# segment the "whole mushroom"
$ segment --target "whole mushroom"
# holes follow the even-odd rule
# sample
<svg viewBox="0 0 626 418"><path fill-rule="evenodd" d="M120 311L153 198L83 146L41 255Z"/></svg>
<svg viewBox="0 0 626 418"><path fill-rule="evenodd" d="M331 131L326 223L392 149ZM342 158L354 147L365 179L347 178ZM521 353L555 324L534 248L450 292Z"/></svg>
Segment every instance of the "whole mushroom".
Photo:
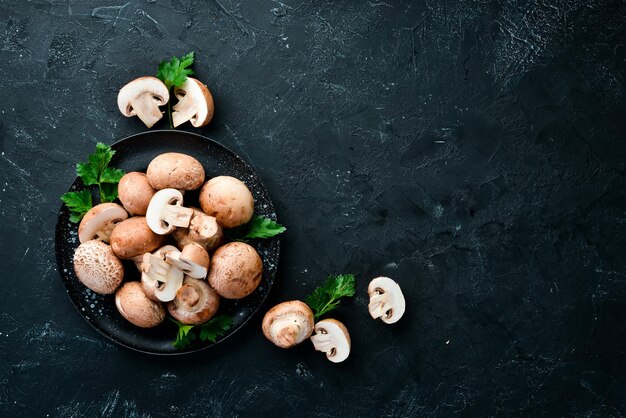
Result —
<svg viewBox="0 0 626 418"><path fill-rule="evenodd" d="M270 309L265 315L262 322L262 329L264 334L267 339L279 347L284 348L290 348L310 337L314 327L314 316L312 311L308 305L303 302L296 300L281 303Z"/></svg>
<svg viewBox="0 0 626 418"><path fill-rule="evenodd" d="M340 321L328 318L316 323L314 329L316 333L310 337L311 340L316 350L326 353L327 358L332 362L337 363L344 361L349 356L351 344L350 337L347 329Z"/></svg>
<svg viewBox="0 0 626 418"><path fill-rule="evenodd" d="M186 154L170 152L161 154L156 157L149 163L146 174L149 182L152 187L157 190L171 188L181 190L195 190L203 185L205 177L205 172L200 162L196 159Z"/></svg>
<svg viewBox="0 0 626 418"><path fill-rule="evenodd" d="M124 268L122 263L114 254L110 246L103 242L98 240L91 240L83 243L77 248L74 254L73 261L74 269L77 277L86 287L99 294L111 294L116 290L122 281L124 276Z"/></svg>
<svg viewBox="0 0 626 418"><path fill-rule="evenodd" d="M120 180L118 186L118 197L124 207L129 214L134 215L145 215L150 201L156 192L151 186L145 173L137 172L128 172Z"/></svg>
<svg viewBox="0 0 626 418"><path fill-rule="evenodd" d="M161 303L149 299L144 292L140 283L135 281L125 283L117 292L115 298L115 302L118 312L127 320L138 327L147 328L155 327L160 324L165 318L165 309Z"/></svg>
<svg viewBox="0 0 626 418"><path fill-rule="evenodd" d="M175 319L184 324L193 325L199 325L205 323L215 315L219 307L220 299L219 295L210 287L206 281L187 277L185 277L181 288L177 291L175 299L167 304L168 311Z"/></svg>
<svg viewBox="0 0 626 418"><path fill-rule="evenodd" d="M262 261L256 250L251 246L245 243L239 242L231 242L218 248L213 255L209 272L208 277L209 284L223 297L227 299L240 299L249 295L257 288L260 283L262 277L263 267Z"/></svg>
<svg viewBox="0 0 626 418"><path fill-rule="evenodd" d="M132 259L136 257L143 257L143 254L153 251L160 247L164 241L165 237L154 233L148 226L145 217L136 216L127 219L116 225L111 234L110 241L113 251L119 258L126 259Z"/></svg>
<svg viewBox="0 0 626 418"><path fill-rule="evenodd" d="M194 127L201 127L206 125L211 121L214 111L214 105L213 98L206 85L191 77L188 77L181 87L175 87L174 93L179 102L172 107L173 112L172 114L173 126L176 127L189 120Z"/></svg>
<svg viewBox="0 0 626 418"><path fill-rule="evenodd" d="M406 305L404 297L400 287L395 281L387 277L377 277L370 282L368 286L368 293L370 298L370 302L368 308L370 315L375 319L380 318L384 323L391 324L397 322L404 314Z"/></svg>
<svg viewBox="0 0 626 418"><path fill-rule="evenodd" d="M117 100L118 107L121 113L127 117L138 116L147 127L151 128L155 123L161 119L163 115L159 107L165 105L169 100L169 90L162 81L155 77L140 77L125 85L119 92Z"/></svg>
<svg viewBox="0 0 626 418"><path fill-rule="evenodd" d="M224 240L224 235L222 227L218 224L216 218L208 215L196 208L193 208L193 214L188 228L177 228L171 233L178 247L181 251L187 244L194 242L204 247L207 252L211 252L220 246Z"/></svg>
<svg viewBox="0 0 626 418"><path fill-rule="evenodd" d="M245 224L252 218L254 210L254 200L252 194L248 188L241 180L228 176L219 176L213 178L206 183L201 190L199 198L201 208L207 215L214 216L222 227L227 228L233 228Z"/></svg>
<svg viewBox="0 0 626 418"><path fill-rule="evenodd" d="M95 206L87 212L80 222L78 230L79 241L82 243L94 239L98 239L103 241L109 243L111 232L117 224L128 218L128 214L120 205L113 203L103 203Z"/></svg>

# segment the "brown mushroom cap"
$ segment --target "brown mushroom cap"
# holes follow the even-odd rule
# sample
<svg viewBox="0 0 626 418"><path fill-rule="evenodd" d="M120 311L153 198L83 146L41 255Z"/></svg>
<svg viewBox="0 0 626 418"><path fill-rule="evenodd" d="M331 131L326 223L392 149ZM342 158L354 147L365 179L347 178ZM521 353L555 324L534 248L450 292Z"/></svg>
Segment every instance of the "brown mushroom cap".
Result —
<svg viewBox="0 0 626 418"><path fill-rule="evenodd" d="M246 223L252 218L254 210L254 200L252 194L248 188L241 180L228 176L219 176L211 179L204 185L200 193L199 200L202 210L207 214L215 217L220 225L225 228L233 228Z"/></svg>
<svg viewBox="0 0 626 418"><path fill-rule="evenodd" d="M165 236L155 234L148 226L145 217L138 217L132 217L116 225L111 235L110 242L114 253L119 257L123 259L129 259L155 250L160 247L165 239Z"/></svg>
<svg viewBox="0 0 626 418"><path fill-rule="evenodd" d="M216 218L208 215L196 208L193 208L193 215L190 224L188 228L176 228L172 233L178 247L181 251L187 244L194 242L204 247L207 252L211 252L221 245L224 240L223 228L218 224Z"/></svg>
<svg viewBox="0 0 626 418"><path fill-rule="evenodd" d="M314 328L314 316L310 307L306 304L298 300L294 300L281 303L275 306L268 311L263 318L262 327L263 332L266 338L279 347L284 348L290 348L310 337Z"/></svg>
<svg viewBox="0 0 626 418"><path fill-rule="evenodd" d="M172 119L174 127L176 127L189 120L194 127L201 127L207 125L213 117L214 111L214 105L213 98L207 86L192 77L188 77L182 86L175 87L174 92L176 97L179 101L172 108Z"/></svg>
<svg viewBox="0 0 626 418"><path fill-rule="evenodd" d="M116 307L122 316L130 322L139 327L148 328L159 325L165 319L165 309L161 303L150 300L144 293L140 282L126 282L117 292L115 298Z"/></svg>
<svg viewBox="0 0 626 418"><path fill-rule="evenodd" d="M220 298L218 294L210 287L206 281L198 279L194 279L186 276L183 282L183 285L178 291L175 299L167 304L168 311L173 317L183 324L198 325L205 323L215 315L219 307Z"/></svg>
<svg viewBox="0 0 626 418"><path fill-rule="evenodd" d="M156 192L151 186L147 178L146 174L139 172L128 172L120 180L118 186L118 197L125 209L132 215L145 215L151 199Z"/></svg>
<svg viewBox="0 0 626 418"><path fill-rule="evenodd" d="M80 222L78 230L79 240L82 243L94 239L99 239L108 243L110 238L110 235L116 224L128 218L128 213L119 205L115 203L102 203L91 208L85 215Z"/></svg>
<svg viewBox="0 0 626 418"><path fill-rule="evenodd" d="M121 261L114 254L110 246L99 240L90 240L80 245L75 251L73 260L75 273L79 280L86 286L93 291L100 294L111 294L116 290L122 281L124 276L124 268Z"/></svg>
<svg viewBox="0 0 626 418"><path fill-rule="evenodd" d="M262 261L256 250L251 246L245 243L239 242L232 242L222 246L216 250L211 261L210 270L208 276L208 280L210 284L217 292L221 296L228 299L239 299L247 296L253 292L259 285L262 277L263 267Z"/></svg>
<svg viewBox="0 0 626 418"><path fill-rule="evenodd" d="M204 183L205 173L201 164L197 159L185 154L171 152L158 155L150 163L147 169L147 178L150 184L154 189L159 190L167 188L172 188L180 190L193 190L199 188Z"/></svg>

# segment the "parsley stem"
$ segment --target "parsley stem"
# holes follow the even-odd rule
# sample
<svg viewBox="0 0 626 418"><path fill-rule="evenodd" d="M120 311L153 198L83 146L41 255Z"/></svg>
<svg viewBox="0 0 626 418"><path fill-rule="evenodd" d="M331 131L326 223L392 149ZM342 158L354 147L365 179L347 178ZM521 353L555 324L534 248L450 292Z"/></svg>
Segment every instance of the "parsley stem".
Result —
<svg viewBox="0 0 626 418"><path fill-rule="evenodd" d="M173 126L172 116L171 105L171 99L168 102L168 117L170 129L174 129ZM173 94L173 89L172 92ZM171 97L171 93L170 96Z"/></svg>

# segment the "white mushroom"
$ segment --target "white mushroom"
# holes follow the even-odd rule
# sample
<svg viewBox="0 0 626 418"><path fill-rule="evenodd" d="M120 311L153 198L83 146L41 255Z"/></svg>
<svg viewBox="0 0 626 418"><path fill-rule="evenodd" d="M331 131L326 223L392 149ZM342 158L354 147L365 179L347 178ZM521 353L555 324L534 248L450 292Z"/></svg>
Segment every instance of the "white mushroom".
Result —
<svg viewBox="0 0 626 418"><path fill-rule="evenodd" d="M183 85L174 89L174 93L179 102L173 106L172 120L174 128L189 120L194 127L199 127L207 125L213 117L214 109L214 104L212 96L206 85L191 77L187 77Z"/></svg>
<svg viewBox="0 0 626 418"><path fill-rule="evenodd" d="M155 123L161 119L163 115L159 107L165 105L169 100L169 92L167 87L162 81L155 77L140 77L125 85L119 92L117 101L119 110L125 117L138 116L147 127L151 128Z"/></svg>
<svg viewBox="0 0 626 418"><path fill-rule="evenodd" d="M113 203L103 203L96 206L89 210L86 215L82 219L78 229L78 234L80 243L84 243L89 240L96 239L109 243L111 233L116 225L122 221L128 218L128 213L120 205Z"/></svg>
<svg viewBox="0 0 626 418"><path fill-rule="evenodd" d="M152 197L146 213L146 221L151 230L157 234L164 235L172 232L177 227L188 227L190 223L193 213L193 209L183 207L183 194L178 190L169 188L160 190Z"/></svg>
<svg viewBox="0 0 626 418"><path fill-rule="evenodd" d="M399 285L394 281L387 277L377 277L370 282L368 288L368 293L370 298L370 302L368 308L370 315L375 319L380 318L384 323L391 324L397 322L405 312L405 300Z"/></svg>
<svg viewBox="0 0 626 418"><path fill-rule="evenodd" d="M146 294L150 299L164 302L168 302L174 299L178 290L182 285L184 277L184 273L177 267L166 262L165 258L168 251L169 247L173 248L173 251L178 251L174 246L165 246L153 254L148 253L144 254L142 265L142 273L141 280L143 288Z"/></svg>
<svg viewBox="0 0 626 418"><path fill-rule="evenodd" d="M309 338L311 340L316 350L326 353L327 357L331 362L338 363L343 361L349 356L351 344L349 333L344 325L340 321L333 319L326 319L316 323L314 329L316 333Z"/></svg>
<svg viewBox="0 0 626 418"><path fill-rule="evenodd" d="M177 250L165 253L165 261L179 268L183 273L192 278L201 279L206 278L210 260L209 255L205 249L200 245L196 243L189 243L183 248L182 252Z"/></svg>

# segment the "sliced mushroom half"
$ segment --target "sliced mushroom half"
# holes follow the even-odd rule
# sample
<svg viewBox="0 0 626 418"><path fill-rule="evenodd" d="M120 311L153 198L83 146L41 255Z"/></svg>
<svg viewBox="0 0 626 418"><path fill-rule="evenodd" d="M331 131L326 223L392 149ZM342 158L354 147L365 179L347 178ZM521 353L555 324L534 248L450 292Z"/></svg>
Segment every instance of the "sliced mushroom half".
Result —
<svg viewBox="0 0 626 418"><path fill-rule="evenodd" d="M119 223L128 218L128 213L120 205L113 203L104 203L96 206L89 210L82 219L78 229L78 234L80 243L84 243L89 240L96 239L109 243L111 234L115 226Z"/></svg>
<svg viewBox="0 0 626 418"><path fill-rule="evenodd" d="M183 282L184 274L179 268L166 262L165 259L168 248L164 247L154 254L146 253L143 257L141 283L146 294L150 299L158 301L168 302L174 299ZM166 246L171 247L174 251L178 251L174 246Z"/></svg>
<svg viewBox="0 0 626 418"><path fill-rule="evenodd" d="M155 77L140 77L126 84L119 92L117 101L120 112L127 117L138 116L147 127L151 128L155 123L161 119L163 115L159 107L165 105L169 100L169 92L166 86L162 81Z"/></svg>
<svg viewBox="0 0 626 418"><path fill-rule="evenodd" d="M347 329L340 321L333 319L325 319L315 324L315 330L316 334L312 335L310 338L316 350L326 353L327 358L332 362L337 363L344 361L349 356L351 344L350 337Z"/></svg>
<svg viewBox="0 0 626 418"><path fill-rule="evenodd" d="M182 86L175 88L174 93L179 102L171 108L173 109L172 117L174 128L189 120L194 127L199 127L207 125L212 119L214 111L214 104L212 96L206 85L191 77L187 77L187 79Z"/></svg>
<svg viewBox="0 0 626 418"><path fill-rule="evenodd" d="M146 221L151 230L157 234L162 235L170 233L177 227L181 227L188 228L193 214L193 209L183 207L183 194L178 190L169 188L160 190L151 198L146 214Z"/></svg>
<svg viewBox="0 0 626 418"><path fill-rule="evenodd" d="M178 247L182 250L187 245L194 241L204 247L207 252L211 252L219 247L224 240L224 235L222 227L218 224L215 217L207 215L199 209L192 208L194 212L188 229L178 228L174 230L172 234Z"/></svg>
<svg viewBox="0 0 626 418"><path fill-rule="evenodd" d="M399 285L394 281L387 277L377 277L371 281L368 287L368 293L370 298L370 302L368 308L370 315L375 319L380 318L384 323L391 324L397 322L403 315L405 311L405 300Z"/></svg>
<svg viewBox="0 0 626 418"><path fill-rule="evenodd" d="M179 268L183 273L192 278L198 279L202 279L206 278L210 260L209 255L205 249L200 245L196 243L190 243L185 246L182 251L170 251L165 254L165 261Z"/></svg>

